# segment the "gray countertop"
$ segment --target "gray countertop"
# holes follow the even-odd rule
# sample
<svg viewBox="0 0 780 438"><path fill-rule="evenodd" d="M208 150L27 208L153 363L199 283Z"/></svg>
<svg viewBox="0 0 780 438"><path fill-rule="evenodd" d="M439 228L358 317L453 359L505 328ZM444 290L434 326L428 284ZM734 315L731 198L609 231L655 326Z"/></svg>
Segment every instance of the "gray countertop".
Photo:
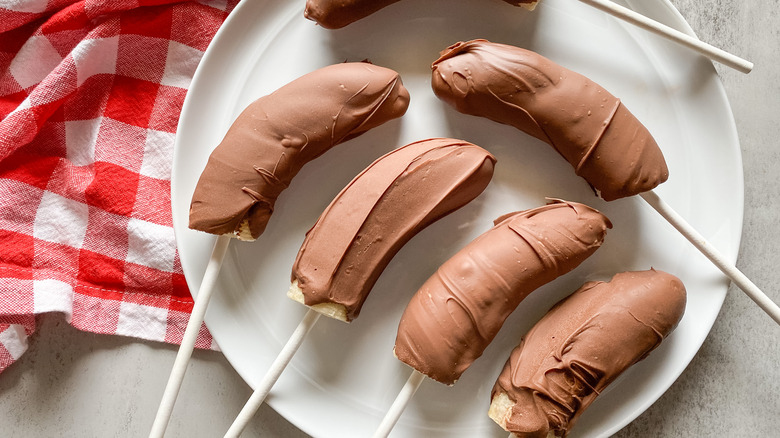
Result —
<svg viewBox="0 0 780 438"><path fill-rule="evenodd" d="M176 346L80 332L69 326L61 315L39 316L39 327L23 357L0 375L0 437L134 437L147 436L176 352ZM780 13L778 1L672 0L703 40L755 62L754 72L746 75L717 66L733 109L740 138L745 170L745 217L738 267L776 302L780 302L778 261L780 206L780 188L777 165L780 161L780 68L776 65L780 51ZM618 433L617 437L760 436L779 436L777 416L779 411L780 373L778 358L780 328L740 291L732 286L714 327L698 354L672 388L639 418ZM199 437L222 436L251 391L219 352L197 351L194 355L168 429L171 437ZM299 438L306 436L264 405L242 436Z"/></svg>

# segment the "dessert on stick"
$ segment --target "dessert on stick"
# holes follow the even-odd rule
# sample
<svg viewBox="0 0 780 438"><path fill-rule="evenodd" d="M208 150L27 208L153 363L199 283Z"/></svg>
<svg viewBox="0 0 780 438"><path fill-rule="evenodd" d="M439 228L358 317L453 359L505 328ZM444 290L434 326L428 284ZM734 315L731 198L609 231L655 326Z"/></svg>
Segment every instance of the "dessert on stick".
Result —
<svg viewBox="0 0 780 438"><path fill-rule="evenodd" d="M615 275L609 282L588 282L571 295L557 303L531 329L511 353L492 390L489 416L512 436L528 438L562 437L567 435L580 416L604 389L629 367L645 358L672 332L682 318L686 305L686 290L681 281L671 274L651 269L646 271L626 272Z"/></svg>
<svg viewBox="0 0 780 438"><path fill-rule="evenodd" d="M611 224L603 214L583 204L554 200L544 206L499 217L494 227L478 237L444 263L421 287L408 304L400 320L394 351L398 359L436 381L449 385L454 384L465 370L479 357L498 332L506 319L529 294L541 286L572 270L591 255L600 247Z"/></svg>
<svg viewBox="0 0 780 438"><path fill-rule="evenodd" d="M396 71L364 62L337 64L318 69L298 78L250 104L231 125L223 140L212 153L194 191L190 211L190 228L217 235L217 240L172 370L153 424L150 437L160 437L164 434L204 317L230 238L234 237L244 240L254 240L264 231L277 198L303 166L332 147L404 114L409 104L409 95Z"/></svg>
<svg viewBox="0 0 780 438"><path fill-rule="evenodd" d="M444 384L453 385L467 368L479 357L498 332L509 314L534 290L575 268L600 247L611 224L607 218L595 209L579 203L553 200L548 205L503 216L495 220L495 226L472 241L448 260L426 281L409 302L400 321L394 351L395 356L414 370L404 390L388 412L374 436L383 437L388 435L424 375Z"/></svg>
<svg viewBox="0 0 780 438"><path fill-rule="evenodd" d="M625 107L620 101L590 79L556 64L538 54L518 47L481 40L455 43L444 51L432 66L432 86L436 95L462 113L483 117L515 127L552 145L595 190L606 201L636 195L643 198L780 325L780 308L668 205L652 190L668 178L668 170L660 149L648 131Z"/></svg>
<svg viewBox="0 0 780 438"><path fill-rule="evenodd" d="M572 165L576 174L585 179L603 199L608 201L648 191L667 180L669 173L663 154L651 134L619 99L591 80L531 51L509 45L493 43L485 40L473 40L455 44L444 50L432 66L432 86L434 93L461 113L483 117L512 126L549 144Z"/></svg>
<svg viewBox="0 0 780 438"><path fill-rule="evenodd" d="M306 235L292 269L292 284L288 295L295 300L307 305L310 309L268 372L263 378L225 436L237 437L264 400L272 387L301 344L302 339L322 314L346 322L354 320L380 275L395 254L415 235L433 222L467 204L484 190L492 178L495 158L482 148L464 141L446 138L435 138L412 143L392 151L376 160L350 182L333 200Z"/></svg>
<svg viewBox="0 0 780 438"><path fill-rule="evenodd" d="M329 205L306 236L292 268L290 297L304 304L347 323L357 317L362 306L374 284L391 259L409 239L431 223L466 204L484 190L492 176L495 158L483 149L465 141L446 138L435 138L412 143L393 151L378 159L352 181Z"/></svg>
<svg viewBox="0 0 780 438"><path fill-rule="evenodd" d="M243 240L254 240L263 232L273 211L276 199L305 164L321 155L334 146L404 114L409 104L409 95L396 71L364 62L330 65L305 75L250 104L233 123L222 141L211 154L195 189L190 209L190 228L218 235L231 234Z"/></svg>
<svg viewBox="0 0 780 438"><path fill-rule="evenodd" d="M674 42L705 56L726 66L746 74L752 71L753 63L702 41L695 37L658 22L630 9L609 0L578 0L584 4L590 6L621 20ZM398 2L400 0L307 0L304 12L305 17L328 29L339 29L368 16L387 6ZM534 10L539 0L503 0L515 6L520 6L530 10Z"/></svg>

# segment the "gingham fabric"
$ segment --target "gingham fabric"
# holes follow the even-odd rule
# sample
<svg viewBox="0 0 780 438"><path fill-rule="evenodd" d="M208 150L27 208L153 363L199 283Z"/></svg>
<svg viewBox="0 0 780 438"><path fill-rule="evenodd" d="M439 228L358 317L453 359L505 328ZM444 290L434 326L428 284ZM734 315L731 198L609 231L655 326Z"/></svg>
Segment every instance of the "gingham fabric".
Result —
<svg viewBox="0 0 780 438"><path fill-rule="evenodd" d="M201 55L237 0L190 1L151 0L0 0L0 372L24 353L28 338L35 330L35 315L47 312L62 312L74 327L87 331L175 343L181 341L192 304L176 250L170 208L170 177L175 131L184 97ZM203 326L196 347L215 348L207 330Z"/></svg>

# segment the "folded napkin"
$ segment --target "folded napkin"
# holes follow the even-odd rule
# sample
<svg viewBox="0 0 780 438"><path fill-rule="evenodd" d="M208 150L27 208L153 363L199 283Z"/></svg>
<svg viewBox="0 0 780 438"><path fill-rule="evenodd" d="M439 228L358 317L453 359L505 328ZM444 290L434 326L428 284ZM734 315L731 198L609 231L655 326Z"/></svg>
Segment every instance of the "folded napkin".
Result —
<svg viewBox="0 0 780 438"><path fill-rule="evenodd" d="M28 336L35 331L35 315L47 312L63 312L72 326L87 331L175 343L181 341L193 302L186 285L174 239L170 207L170 176L175 132L183 100L198 63L213 36L238 0L188 1L154 0L5 0L0 3L0 371L4 370L26 350ZM216 348L207 330L203 326L196 347Z"/></svg>

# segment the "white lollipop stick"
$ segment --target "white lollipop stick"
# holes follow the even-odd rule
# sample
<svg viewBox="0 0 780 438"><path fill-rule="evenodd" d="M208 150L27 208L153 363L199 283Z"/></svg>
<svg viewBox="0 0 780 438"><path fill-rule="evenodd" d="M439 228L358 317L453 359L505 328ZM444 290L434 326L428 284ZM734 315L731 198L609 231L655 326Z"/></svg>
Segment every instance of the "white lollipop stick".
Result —
<svg viewBox="0 0 780 438"><path fill-rule="evenodd" d="M408 404L425 378L425 375L413 369L412 373L394 401L373 436L373 438L386 438L390 433Z"/></svg>
<svg viewBox="0 0 780 438"><path fill-rule="evenodd" d="M726 260L724 256L667 204L653 191L648 191L639 195L662 216L700 251L771 317L780 325L780 307L776 304L738 269Z"/></svg>
<svg viewBox="0 0 780 438"><path fill-rule="evenodd" d="M696 38L646 17L632 10L614 3L608 0L579 0L579 1L643 29L671 40L738 71L747 74L753 69L753 63L704 42Z"/></svg>
<svg viewBox="0 0 780 438"><path fill-rule="evenodd" d="M321 314L313 309L309 309L263 378L226 433L225 437L237 438L263 403L271 389L276 382L299 348L306 336L318 320Z"/></svg>
<svg viewBox="0 0 780 438"><path fill-rule="evenodd" d="M200 287L181 343L150 433L149 438L162 438L166 429L185 374L188 362L192 354L218 275L231 238L226 235L220 235L216 241Z"/></svg>

